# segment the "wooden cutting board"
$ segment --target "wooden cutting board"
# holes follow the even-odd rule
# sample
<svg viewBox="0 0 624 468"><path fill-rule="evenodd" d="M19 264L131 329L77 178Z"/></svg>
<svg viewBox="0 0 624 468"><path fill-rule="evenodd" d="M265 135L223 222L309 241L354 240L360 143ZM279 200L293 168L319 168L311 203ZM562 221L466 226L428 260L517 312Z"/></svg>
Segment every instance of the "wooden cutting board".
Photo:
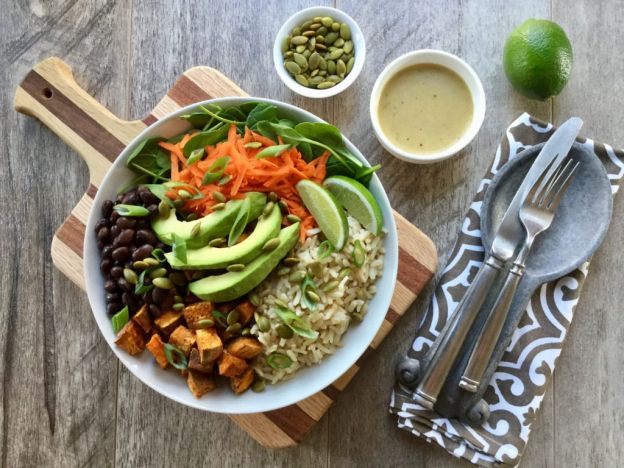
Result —
<svg viewBox="0 0 624 468"><path fill-rule="evenodd" d="M76 84L70 67L59 58L49 58L35 66L26 76L17 89L14 104L16 110L39 119L82 156L89 168L90 182L85 194L56 233L52 243L52 256L54 264L72 281L84 290L83 269L83 243L86 221L99 185L111 164L130 141L147 126L183 106L207 99L228 96L246 96L245 92L221 73L209 67L194 67L183 74L150 114L142 120L128 121L117 118ZM399 241L399 260L398 279L390 307L381 327L365 353L349 371L322 391L299 403L279 410L256 414L230 416L262 446L276 448L296 445L322 417L338 395L346 386L368 357L374 351L432 277L437 265L436 249L431 240L417 228L395 212ZM386 382L389 389L393 382Z"/></svg>

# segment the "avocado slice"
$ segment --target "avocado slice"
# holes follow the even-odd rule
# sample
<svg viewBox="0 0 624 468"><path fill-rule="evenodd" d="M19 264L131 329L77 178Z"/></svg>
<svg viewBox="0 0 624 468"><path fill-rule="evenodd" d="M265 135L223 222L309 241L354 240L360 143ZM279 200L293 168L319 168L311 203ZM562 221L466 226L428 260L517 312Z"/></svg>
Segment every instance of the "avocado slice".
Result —
<svg viewBox="0 0 624 468"><path fill-rule="evenodd" d="M240 297L252 290L263 281L296 244L299 233L299 222L282 229L279 234L280 243L278 247L272 251L261 254L250 263L241 272L229 272L224 274L207 277L189 284L189 290L200 299L219 303L230 301Z"/></svg>
<svg viewBox="0 0 624 468"><path fill-rule="evenodd" d="M224 209L212 213L202 218L192 221L181 221L177 219L175 210L171 210L169 217L165 219L158 218L152 221L152 228L160 241L168 245L173 245L173 233L186 242L188 248L197 248L205 245L212 239L227 236L243 201L243 199L228 201ZM248 192L245 197L250 198L250 212L249 221L257 219L261 214L266 204L266 195L258 192ZM196 224L201 224L200 233L194 237L190 234Z"/></svg>
<svg viewBox="0 0 624 468"><path fill-rule="evenodd" d="M220 248L207 246L197 249L188 249L186 256L186 262L182 262L171 252L164 255L173 269L219 269L235 263L246 264L262 253L262 248L267 241L273 238L279 233L282 219L281 210L275 205L269 216L260 218L254 230L247 239L231 247Z"/></svg>

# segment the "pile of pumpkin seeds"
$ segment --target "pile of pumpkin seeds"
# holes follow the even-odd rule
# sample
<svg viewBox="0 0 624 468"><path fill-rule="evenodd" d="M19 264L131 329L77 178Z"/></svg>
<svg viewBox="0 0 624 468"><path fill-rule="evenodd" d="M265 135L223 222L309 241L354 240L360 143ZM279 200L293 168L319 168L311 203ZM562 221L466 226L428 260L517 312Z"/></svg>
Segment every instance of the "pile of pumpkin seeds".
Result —
<svg viewBox="0 0 624 468"><path fill-rule="evenodd" d="M299 26L294 28L282 43L282 50L285 68L301 86L319 89L325 89L330 88L341 82L352 70L355 60L355 52L350 29L346 23L341 23L328 16L323 18L319 16L306 21Z"/></svg>

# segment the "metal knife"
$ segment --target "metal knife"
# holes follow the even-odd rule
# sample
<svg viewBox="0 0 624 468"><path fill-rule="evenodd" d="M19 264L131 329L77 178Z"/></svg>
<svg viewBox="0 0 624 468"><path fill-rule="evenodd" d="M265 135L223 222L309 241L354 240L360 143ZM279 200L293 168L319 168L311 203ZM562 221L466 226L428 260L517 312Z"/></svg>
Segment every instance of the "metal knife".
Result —
<svg viewBox="0 0 624 468"><path fill-rule="evenodd" d="M505 263L512 258L516 249L521 243L525 233L518 217L518 212L527 192L552 161L557 159L548 171L554 171L561 159L565 158L570 150L583 124L580 118L573 117L562 124L545 144L515 195L506 212L495 236L490 253L458 305L451 318L430 350L431 356L427 361L427 366L415 392L415 398L422 406L432 409L470 329L482 306L492 285ZM548 180L550 173L543 180Z"/></svg>

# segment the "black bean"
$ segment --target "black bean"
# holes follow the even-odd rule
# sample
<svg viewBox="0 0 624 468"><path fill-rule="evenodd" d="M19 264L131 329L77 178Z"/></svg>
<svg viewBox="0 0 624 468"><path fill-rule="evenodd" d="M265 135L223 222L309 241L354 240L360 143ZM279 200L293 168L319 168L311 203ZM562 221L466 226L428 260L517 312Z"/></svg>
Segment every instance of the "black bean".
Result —
<svg viewBox="0 0 624 468"><path fill-rule="evenodd" d="M112 258L115 260L121 261L125 261L130 255L130 249L126 246L121 246L123 247L118 247L113 250L112 253Z"/></svg>
<svg viewBox="0 0 624 468"><path fill-rule="evenodd" d="M103 202L101 209L102 217L107 218L111 215L113 207L114 204L112 200L107 200Z"/></svg>
<svg viewBox="0 0 624 468"><path fill-rule="evenodd" d="M107 274L110 272L112 265L112 261L109 259L103 259L100 264L100 269L103 274Z"/></svg>
<svg viewBox="0 0 624 468"><path fill-rule="evenodd" d="M132 285L131 285L125 280L126 279L122 277L117 279L117 283L120 288L124 291L126 292L130 292L132 289Z"/></svg>
<svg viewBox="0 0 624 468"><path fill-rule="evenodd" d="M137 191L132 191L125 194L122 199L122 203L124 204L135 205L139 202L139 198L136 192Z"/></svg>
<svg viewBox="0 0 624 468"><path fill-rule="evenodd" d="M97 234L97 239L103 242L105 242L109 240L110 236L110 230L108 227L104 226L102 227L101 227Z"/></svg>
<svg viewBox="0 0 624 468"><path fill-rule="evenodd" d="M126 246L131 244L134 240L135 232L133 229L123 229L114 239L112 244L114 248L121 246Z"/></svg>
<svg viewBox="0 0 624 468"><path fill-rule="evenodd" d="M131 229L135 228L136 224L137 223L135 219L128 217L121 216L116 222L116 225L123 229L126 229L131 228Z"/></svg>
<svg viewBox="0 0 624 468"><path fill-rule="evenodd" d="M99 240L97 240L97 246L99 250L102 250L103 248L106 244L106 242Z"/></svg>
<svg viewBox="0 0 624 468"><path fill-rule="evenodd" d="M102 250L101 254L102 258L110 258L113 248L109 245L105 245Z"/></svg>
<svg viewBox="0 0 624 468"><path fill-rule="evenodd" d="M147 220L143 218L142 218L137 221L137 226L136 224L137 229L146 229L150 226Z"/></svg>
<svg viewBox="0 0 624 468"><path fill-rule="evenodd" d="M119 303L111 303L107 305L107 312L109 315L113 315L120 311L122 309L122 305Z"/></svg>
<svg viewBox="0 0 624 468"><path fill-rule="evenodd" d="M123 274L123 268L119 266L115 266L110 270L110 274L112 278L118 278L122 276Z"/></svg>
<svg viewBox="0 0 624 468"><path fill-rule="evenodd" d="M114 237L118 236L121 231L121 228L115 224L110 229L111 238L116 238Z"/></svg>
<svg viewBox="0 0 624 468"><path fill-rule="evenodd" d="M156 237L153 232L150 231L150 230L142 229L138 231L137 230L136 237L137 242L142 243L153 245L157 243L157 241Z"/></svg>
<svg viewBox="0 0 624 468"><path fill-rule="evenodd" d="M150 244L146 244L142 246L136 249L136 250L132 255L132 259L133 261L137 261L142 260L150 256L153 250L153 246L149 245Z"/></svg>
<svg viewBox="0 0 624 468"><path fill-rule="evenodd" d="M160 316L162 313L159 307L158 306L154 304L150 304L149 309L151 315L155 317L160 317Z"/></svg>
<svg viewBox="0 0 624 468"><path fill-rule="evenodd" d="M100 219L99 219L96 224L94 230L96 233L97 234L102 227L108 227L109 225L110 224L108 219L104 218Z"/></svg>
<svg viewBox="0 0 624 468"><path fill-rule="evenodd" d="M158 249L163 249L165 248L165 244L161 242L157 242L155 246Z"/></svg>
<svg viewBox="0 0 624 468"><path fill-rule="evenodd" d="M124 199L124 194L118 194L116 197L115 202L118 203L122 203L123 197Z"/></svg>
<svg viewBox="0 0 624 468"><path fill-rule="evenodd" d="M148 205L147 208L149 212L153 215L157 213L158 213L158 205L154 203L155 204Z"/></svg>
<svg viewBox="0 0 624 468"><path fill-rule="evenodd" d="M118 293L107 293L106 296L106 302L110 304L111 303L118 303L120 299L120 297Z"/></svg>
<svg viewBox="0 0 624 468"><path fill-rule="evenodd" d="M117 211L113 211L110 216L109 219L111 222L111 223L115 223L116 221L120 216L120 215Z"/></svg>
<svg viewBox="0 0 624 468"><path fill-rule="evenodd" d="M148 189L145 189L145 191L140 191L139 196L143 203L146 205L158 204L159 202L158 198Z"/></svg>
<svg viewBox="0 0 624 468"><path fill-rule="evenodd" d="M124 292L121 297L122 303L125 305L134 305L134 301L132 296L131 293L127 292Z"/></svg>
<svg viewBox="0 0 624 468"><path fill-rule="evenodd" d="M109 279L105 281L104 285L104 289L108 292L113 293L117 291L117 286L116 282L111 279Z"/></svg>
<svg viewBox="0 0 624 468"><path fill-rule="evenodd" d="M152 298L152 302L157 303L155 304L160 304L165 301L168 297L169 295L169 291L167 290L156 287L154 287L151 292Z"/></svg>
<svg viewBox="0 0 624 468"><path fill-rule="evenodd" d="M142 297L144 303L145 302L146 304L150 304L154 301L152 301L151 291L147 291L149 292L144 293Z"/></svg>

